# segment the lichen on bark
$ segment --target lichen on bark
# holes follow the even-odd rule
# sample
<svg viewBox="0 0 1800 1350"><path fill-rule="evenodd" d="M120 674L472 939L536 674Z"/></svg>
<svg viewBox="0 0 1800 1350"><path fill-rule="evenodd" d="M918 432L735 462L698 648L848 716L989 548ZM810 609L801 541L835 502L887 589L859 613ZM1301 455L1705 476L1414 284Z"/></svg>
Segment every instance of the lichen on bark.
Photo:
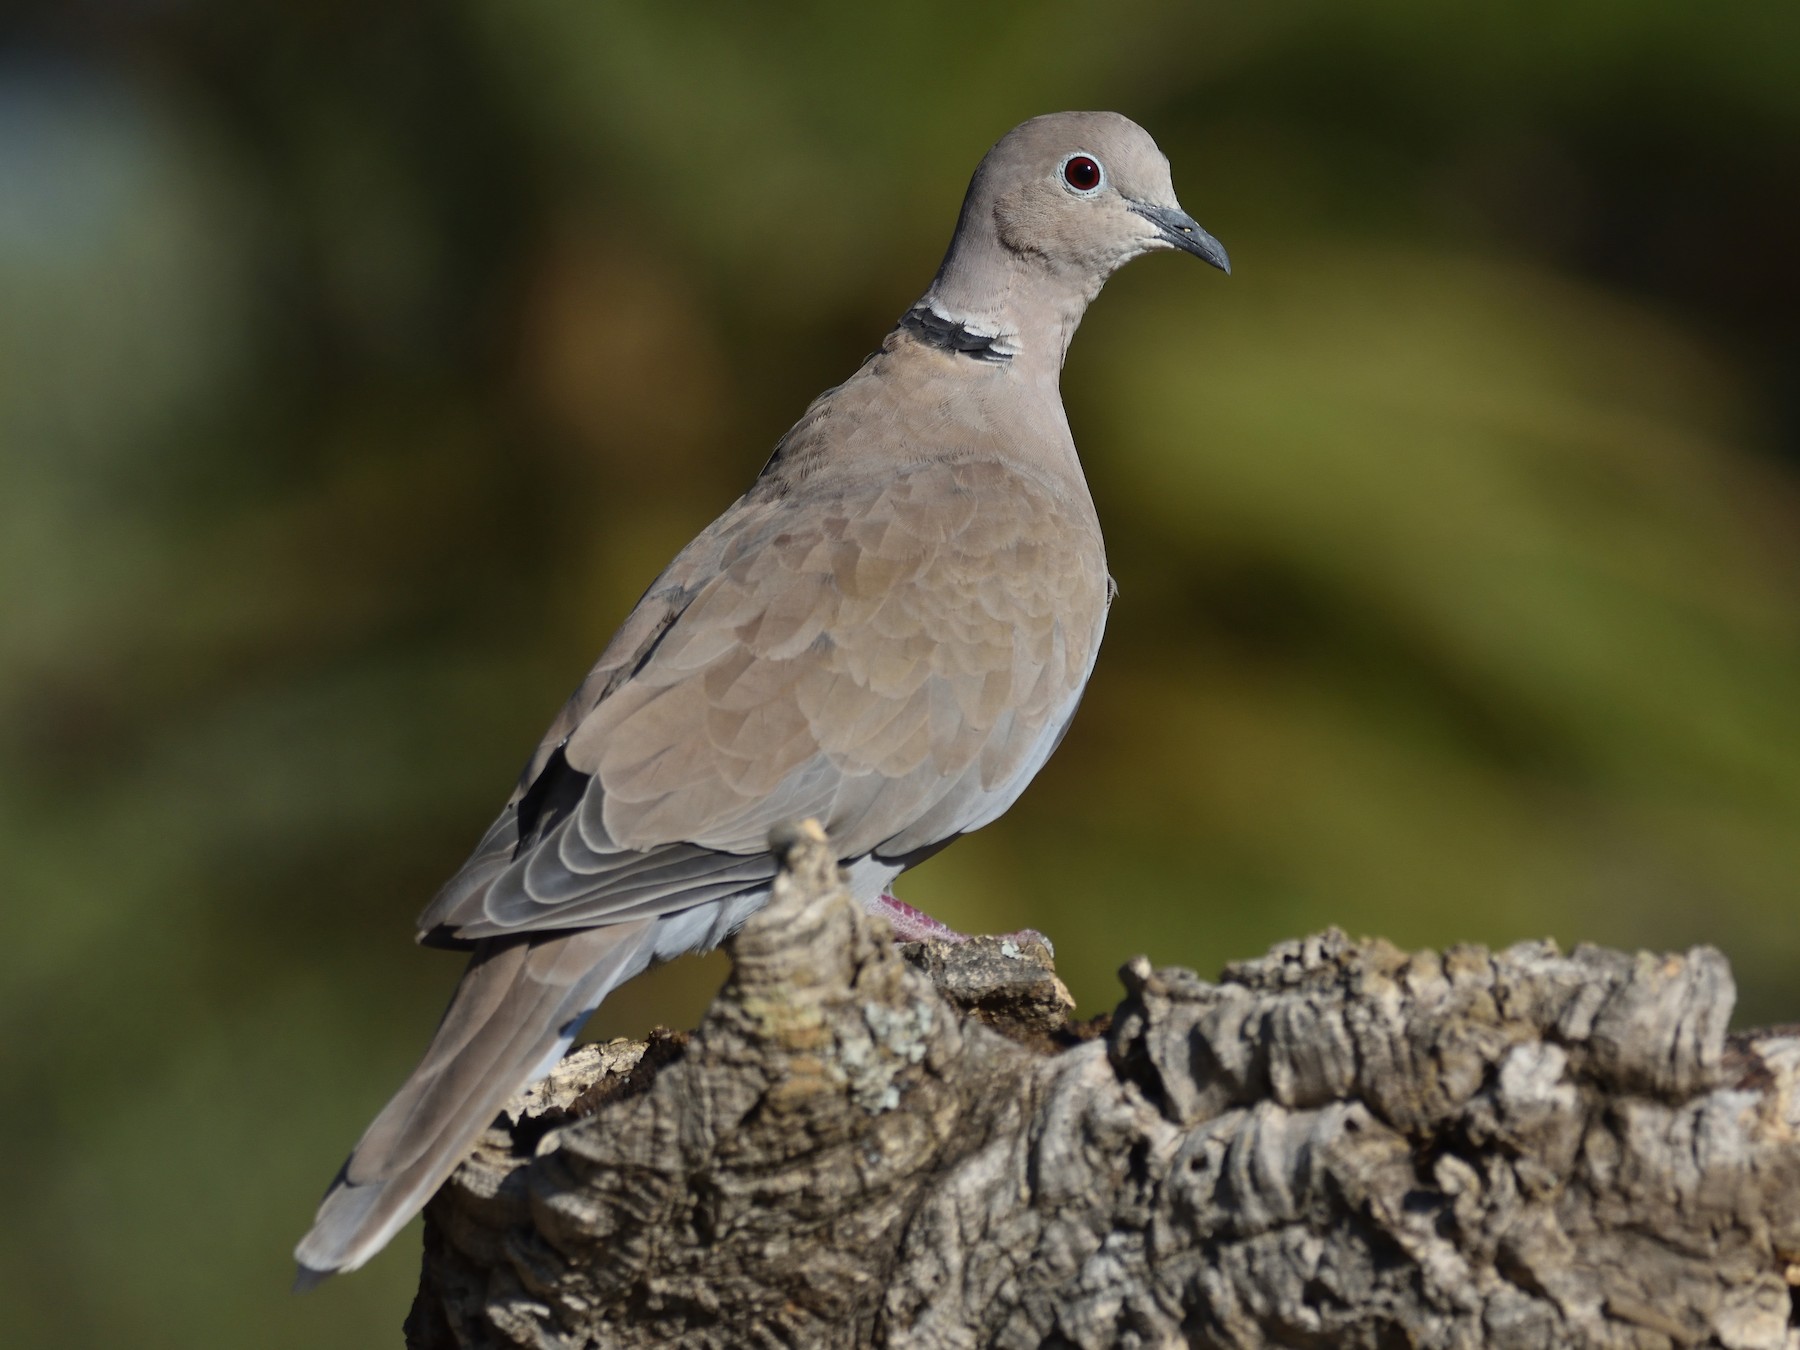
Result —
<svg viewBox="0 0 1800 1350"><path fill-rule="evenodd" d="M1791 1288L1800 1277L1800 1043L1791 1030L1727 1036L1734 987L1724 958L1707 947L1670 957L1534 944L1415 953L1329 931L1228 968L1217 982L1132 960L1111 1026L1076 1027L1044 946L1008 938L896 950L882 925L848 900L817 827L799 829L771 903L729 942L734 970L696 1032L579 1050L485 1139L429 1208L422 1284L406 1333L414 1350L483 1347L1587 1346L1800 1348Z"/></svg>

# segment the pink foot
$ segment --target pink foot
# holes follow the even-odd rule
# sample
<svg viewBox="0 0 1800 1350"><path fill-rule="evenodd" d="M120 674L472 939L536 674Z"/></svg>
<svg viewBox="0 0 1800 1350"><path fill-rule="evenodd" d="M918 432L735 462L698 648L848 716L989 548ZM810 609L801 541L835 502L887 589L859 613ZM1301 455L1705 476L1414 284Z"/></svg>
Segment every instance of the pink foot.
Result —
<svg viewBox="0 0 1800 1350"><path fill-rule="evenodd" d="M885 890L871 908L883 914L889 921L895 936L895 941L900 943L930 941L958 944L970 940L970 935L959 932L921 910L908 904ZM1034 929L1027 928L1001 936L1018 940L1039 942L1054 956L1054 946L1045 935Z"/></svg>
<svg viewBox="0 0 1800 1350"><path fill-rule="evenodd" d="M872 908L884 914L892 926L896 942L937 941L951 943L960 943L968 940L968 935L961 933L884 890Z"/></svg>

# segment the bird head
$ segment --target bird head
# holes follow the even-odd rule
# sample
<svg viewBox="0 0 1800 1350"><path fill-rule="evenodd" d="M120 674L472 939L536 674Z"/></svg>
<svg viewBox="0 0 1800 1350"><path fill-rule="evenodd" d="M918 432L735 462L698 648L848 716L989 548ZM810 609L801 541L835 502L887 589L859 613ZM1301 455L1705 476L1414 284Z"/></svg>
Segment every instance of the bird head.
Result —
<svg viewBox="0 0 1800 1350"><path fill-rule="evenodd" d="M1174 190L1168 160L1147 132L1125 116L1110 112L1066 112L1036 117L1013 129L991 149L975 172L963 209L963 226L984 234L990 228L996 241L1013 253L1038 260L1056 270L1073 270L1103 280L1121 265L1147 252L1172 249L1188 252L1229 273L1229 258L1223 246L1182 209Z"/></svg>

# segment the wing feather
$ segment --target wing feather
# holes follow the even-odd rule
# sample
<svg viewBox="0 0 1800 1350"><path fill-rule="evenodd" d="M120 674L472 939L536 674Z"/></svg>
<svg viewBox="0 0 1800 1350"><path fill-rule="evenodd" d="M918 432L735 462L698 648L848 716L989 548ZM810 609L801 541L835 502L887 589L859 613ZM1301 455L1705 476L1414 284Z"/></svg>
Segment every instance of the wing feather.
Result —
<svg viewBox="0 0 1800 1350"><path fill-rule="evenodd" d="M1106 574L1090 506L1004 464L926 461L804 500L753 492L691 545L646 596L555 725L556 743L532 761L540 774L560 746L570 771L587 776L578 796L520 841L515 811L529 780L464 869L426 915L461 938L632 921L767 885L775 870L765 848L771 827L805 815L821 817L845 856L911 857L991 820L1010 805L1056 744L1092 667L1105 611Z"/></svg>

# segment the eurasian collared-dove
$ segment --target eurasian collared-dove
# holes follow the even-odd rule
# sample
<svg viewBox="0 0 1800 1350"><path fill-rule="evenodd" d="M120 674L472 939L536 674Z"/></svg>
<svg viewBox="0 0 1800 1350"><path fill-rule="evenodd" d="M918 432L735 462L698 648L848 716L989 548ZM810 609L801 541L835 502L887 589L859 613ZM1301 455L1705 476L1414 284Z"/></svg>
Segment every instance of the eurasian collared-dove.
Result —
<svg viewBox="0 0 1800 1350"><path fill-rule="evenodd" d="M1069 723L1096 658L1110 593L1100 530L1059 396L1058 377L1073 332L1110 273L1146 251L1180 248L1228 271L1226 251L1177 205L1166 159L1143 129L1113 112L1036 117L1004 136L976 168L950 247L931 286L850 380L819 398L781 442L751 489L682 551L641 600L544 737L499 819L419 920L421 940L474 953L422 1062L357 1143L296 1251L302 1285L364 1263L423 1205L509 1098L554 1063L607 992L657 961L712 947L765 902L776 866L767 844L772 827L810 816L824 823L862 903L886 908L904 934L941 931L886 893L898 873L1004 813L1049 757Z"/></svg>

